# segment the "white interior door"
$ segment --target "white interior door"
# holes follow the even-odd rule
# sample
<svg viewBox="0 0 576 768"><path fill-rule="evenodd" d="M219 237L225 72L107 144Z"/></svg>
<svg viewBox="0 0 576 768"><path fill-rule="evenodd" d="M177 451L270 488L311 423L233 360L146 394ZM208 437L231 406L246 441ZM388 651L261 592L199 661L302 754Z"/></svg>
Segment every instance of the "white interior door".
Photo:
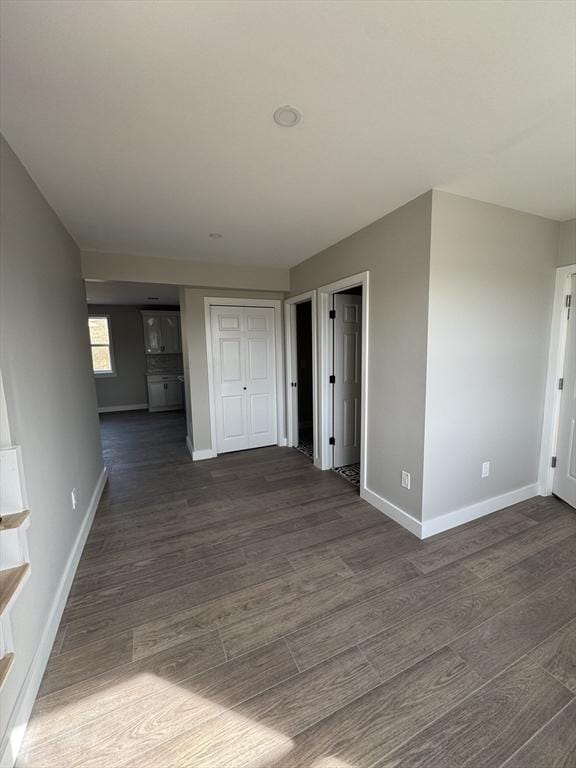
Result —
<svg viewBox="0 0 576 768"><path fill-rule="evenodd" d="M290 412L291 418L290 424L291 428L290 437L292 446L297 446L299 441L299 426L298 403L298 359L297 336L297 310L295 304L289 305L290 319L290 353L291 357L290 362L291 379L290 384L290 390L287 396L290 398L291 410Z"/></svg>
<svg viewBox="0 0 576 768"><path fill-rule="evenodd" d="M216 451L220 453L277 444L276 412L276 371L274 329L274 312L273 308L255 307L211 306L212 351L214 380L214 395L217 441Z"/></svg>
<svg viewBox="0 0 576 768"><path fill-rule="evenodd" d="M333 466L340 467L360 462L361 419L362 307L362 297L358 295L333 294L335 315L333 322L333 374L335 379L332 385L333 395Z"/></svg>
<svg viewBox="0 0 576 768"><path fill-rule="evenodd" d="M556 467L553 480L553 492L572 506L576 507L576 339L576 306L568 309L568 325L561 397L558 436L556 451ZM570 292L573 304L576 294L576 276L572 275Z"/></svg>

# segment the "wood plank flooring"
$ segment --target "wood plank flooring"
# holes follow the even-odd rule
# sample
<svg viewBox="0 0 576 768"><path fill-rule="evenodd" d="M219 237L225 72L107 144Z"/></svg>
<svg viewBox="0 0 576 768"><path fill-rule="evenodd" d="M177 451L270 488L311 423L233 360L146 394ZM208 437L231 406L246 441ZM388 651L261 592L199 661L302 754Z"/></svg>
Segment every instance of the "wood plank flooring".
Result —
<svg viewBox="0 0 576 768"><path fill-rule="evenodd" d="M19 768L462 768L568 768L576 765L576 513L557 499L538 497L422 542L359 499L356 488L333 472L320 472L297 450L270 447L192 464L184 444L184 421L181 413L132 413L102 416L103 450L111 474L75 579L18 762Z"/></svg>

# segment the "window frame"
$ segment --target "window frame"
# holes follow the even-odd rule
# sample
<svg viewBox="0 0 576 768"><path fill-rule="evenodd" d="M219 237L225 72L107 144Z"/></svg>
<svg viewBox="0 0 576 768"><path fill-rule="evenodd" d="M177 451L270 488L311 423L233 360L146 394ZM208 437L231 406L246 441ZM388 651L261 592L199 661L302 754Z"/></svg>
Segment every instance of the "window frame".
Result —
<svg viewBox="0 0 576 768"><path fill-rule="evenodd" d="M107 320L108 330L108 334L109 344L93 344L91 340L89 323L88 323L89 337L91 356L92 368L93 366L92 353L92 347L108 347L110 356L111 366L111 371L96 371L93 369L93 375L97 378L117 377L114 351L111 318L109 314L99 313L89 313L88 318L90 322L90 318L99 319L105 318Z"/></svg>

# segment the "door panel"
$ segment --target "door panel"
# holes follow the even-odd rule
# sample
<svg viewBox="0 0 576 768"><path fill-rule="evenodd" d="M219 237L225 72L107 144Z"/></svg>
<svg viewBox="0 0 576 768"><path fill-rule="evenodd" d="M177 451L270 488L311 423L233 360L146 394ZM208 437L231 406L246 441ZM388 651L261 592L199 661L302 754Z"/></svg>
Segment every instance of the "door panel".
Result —
<svg viewBox="0 0 576 768"><path fill-rule="evenodd" d="M576 358L576 307L574 306L576 294L576 276L572 274L570 291L573 307L569 309L568 328L563 376L564 381L561 396L558 437L556 450L557 462L553 482L553 492L572 506L576 508Z"/></svg>
<svg viewBox="0 0 576 768"><path fill-rule="evenodd" d="M270 397L266 394L249 395L250 411L250 416L251 432L253 436L267 435L270 430Z"/></svg>
<svg viewBox="0 0 576 768"><path fill-rule="evenodd" d="M268 379L269 374L268 367L269 362L267 338L257 339L252 338L248 340L248 369L249 377L252 381Z"/></svg>
<svg viewBox="0 0 576 768"><path fill-rule="evenodd" d="M217 441L216 450L220 453L273 444L277 443L274 325L274 310L270 308L219 307L214 305L211 310L212 344Z"/></svg>
<svg viewBox="0 0 576 768"><path fill-rule="evenodd" d="M157 354L161 352L162 338L161 318L152 316L144 316L144 323L145 345L146 353L153 354Z"/></svg>
<svg viewBox="0 0 576 768"><path fill-rule="evenodd" d="M246 308L246 377L249 430L249 448L277 444L276 398L276 372L274 326L274 310L270 308L256 308Z"/></svg>
<svg viewBox="0 0 576 768"><path fill-rule="evenodd" d="M335 318L333 322L334 375L336 380L333 386L333 434L335 441L333 452L333 466L338 467L360 462L360 443L361 427L360 423L361 403L362 297L357 295L334 294Z"/></svg>
<svg viewBox="0 0 576 768"><path fill-rule="evenodd" d="M243 438L245 435L244 395L229 395L222 398L223 421L223 438L227 440L235 438Z"/></svg>
<svg viewBox="0 0 576 768"><path fill-rule="evenodd" d="M177 380L173 380L166 383L165 394L167 406L171 405L177 407L183 405L183 384Z"/></svg>
<svg viewBox="0 0 576 768"><path fill-rule="evenodd" d="M175 315L161 317L161 329L162 334L161 347L161 351L165 353L179 353L181 350L179 324L179 316Z"/></svg>
<svg viewBox="0 0 576 768"><path fill-rule="evenodd" d="M242 376L241 360L242 350L242 341L239 337L235 339L220 339L221 375L221 383L241 382Z"/></svg>

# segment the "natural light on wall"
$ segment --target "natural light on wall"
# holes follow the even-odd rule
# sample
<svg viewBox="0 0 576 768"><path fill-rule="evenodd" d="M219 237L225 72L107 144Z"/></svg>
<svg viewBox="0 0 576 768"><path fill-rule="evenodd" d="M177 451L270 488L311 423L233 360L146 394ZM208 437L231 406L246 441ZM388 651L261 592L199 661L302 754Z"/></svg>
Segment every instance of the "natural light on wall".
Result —
<svg viewBox="0 0 576 768"><path fill-rule="evenodd" d="M108 316L89 316L89 328L93 369L94 373L98 375L114 375L114 368L110 329L110 321Z"/></svg>

